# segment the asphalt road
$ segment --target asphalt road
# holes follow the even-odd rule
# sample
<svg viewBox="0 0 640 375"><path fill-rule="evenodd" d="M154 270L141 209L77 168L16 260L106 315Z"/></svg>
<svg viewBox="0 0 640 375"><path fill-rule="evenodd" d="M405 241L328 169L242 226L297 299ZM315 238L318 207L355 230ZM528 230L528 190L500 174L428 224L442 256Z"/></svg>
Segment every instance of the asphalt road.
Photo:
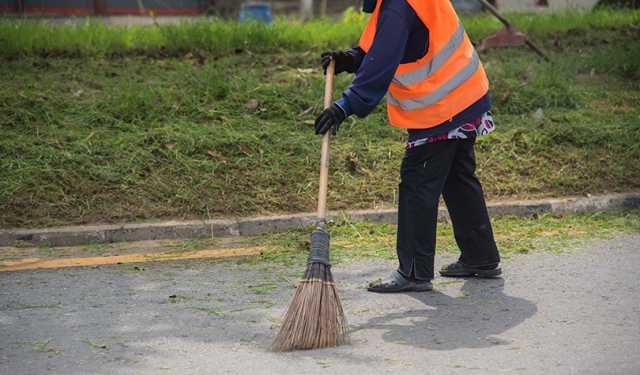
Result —
<svg viewBox="0 0 640 375"><path fill-rule="evenodd" d="M435 292L376 296L363 290L367 280L383 276L394 267L392 263L367 261L336 266L334 270L352 330L352 345L332 349L281 354L266 350L277 330L280 318L290 299L297 271L231 261L189 261L0 273L0 374L324 374L372 374L395 373L446 374L576 374L585 375L640 374L640 234L593 243L581 249L561 254L540 253L517 256L504 263L504 279L486 280L435 279ZM451 256L438 257L439 264L452 260Z"/></svg>

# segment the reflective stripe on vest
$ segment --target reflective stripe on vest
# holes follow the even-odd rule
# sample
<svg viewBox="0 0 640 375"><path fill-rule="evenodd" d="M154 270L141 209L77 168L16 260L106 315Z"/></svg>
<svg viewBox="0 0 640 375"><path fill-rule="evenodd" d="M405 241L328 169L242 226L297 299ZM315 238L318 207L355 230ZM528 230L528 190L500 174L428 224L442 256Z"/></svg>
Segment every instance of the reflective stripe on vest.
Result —
<svg viewBox="0 0 640 375"><path fill-rule="evenodd" d="M404 110L413 110L422 108L436 103L445 97L451 92L468 80L477 70L479 66L479 58L476 51L474 50L471 61L449 80L432 93L419 98L399 100L394 97L391 92L388 92L387 100L389 104L398 106Z"/></svg>
<svg viewBox="0 0 640 375"><path fill-rule="evenodd" d="M465 31L463 25L459 23L456 31L443 48L426 64L420 67L414 71L398 75L394 77L393 82L405 86L409 86L423 81L432 75L448 61L453 54L461 45L464 39Z"/></svg>

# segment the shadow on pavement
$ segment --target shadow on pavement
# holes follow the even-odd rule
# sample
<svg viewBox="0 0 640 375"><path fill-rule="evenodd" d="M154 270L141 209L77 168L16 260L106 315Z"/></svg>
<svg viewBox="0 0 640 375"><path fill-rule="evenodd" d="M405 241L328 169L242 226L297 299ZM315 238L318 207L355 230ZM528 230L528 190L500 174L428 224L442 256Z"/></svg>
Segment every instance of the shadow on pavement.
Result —
<svg viewBox="0 0 640 375"><path fill-rule="evenodd" d="M504 279L466 279L458 296L452 297L438 291L423 293L407 293L407 295L423 303L425 308L397 313L393 313L371 319L363 325L354 328L354 331L365 330L384 330L383 336L384 341L433 350L452 350L462 348L479 348L509 344L509 341L495 337L513 328L534 315L537 311L536 305L525 299L504 294Z"/></svg>

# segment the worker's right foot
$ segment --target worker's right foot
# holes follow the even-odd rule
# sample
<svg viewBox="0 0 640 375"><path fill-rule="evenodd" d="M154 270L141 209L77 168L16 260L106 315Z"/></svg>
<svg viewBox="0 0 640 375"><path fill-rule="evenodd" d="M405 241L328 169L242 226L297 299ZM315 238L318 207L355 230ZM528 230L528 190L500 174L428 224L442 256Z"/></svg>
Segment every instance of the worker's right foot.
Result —
<svg viewBox="0 0 640 375"><path fill-rule="evenodd" d="M490 266L472 266L466 265L460 262L456 262L440 268L440 274L445 277L469 277L490 278L494 278L499 276L502 272L498 265Z"/></svg>
<svg viewBox="0 0 640 375"><path fill-rule="evenodd" d="M384 293L418 292L434 290L432 284L429 280L411 280L405 277L397 271L394 271L388 279L384 280L378 280L370 283L367 288L369 292Z"/></svg>

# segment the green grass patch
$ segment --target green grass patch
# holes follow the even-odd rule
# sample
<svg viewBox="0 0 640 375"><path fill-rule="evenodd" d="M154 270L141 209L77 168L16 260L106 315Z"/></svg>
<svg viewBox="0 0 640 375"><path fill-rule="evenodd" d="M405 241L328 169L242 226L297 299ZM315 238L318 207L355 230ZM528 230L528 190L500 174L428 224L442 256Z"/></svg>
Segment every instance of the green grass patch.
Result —
<svg viewBox="0 0 640 375"><path fill-rule="evenodd" d="M360 14L350 13L345 21L320 20L307 23L277 21L272 28L218 21L168 26L171 34L153 27L114 28L91 24L53 27L27 21L0 21L0 55L5 52L0 68L0 227L27 227L172 218L199 219L315 210L320 140L312 135L311 123L321 108L324 81L316 57L323 48L345 47L354 41L363 21ZM513 16L515 23L538 39L555 63L543 63L525 48L493 50L481 56L491 81L497 132L478 141L478 172L489 199L525 198L631 190L640 188L640 31L637 11L604 11ZM396 204L399 167L406 133L388 126L383 105L366 119L348 119L333 143L329 202L332 209L371 208ZM499 26L488 16L463 19L475 41ZM336 80L336 98L348 85L351 77L342 75ZM223 44L243 37L242 49ZM168 38L157 44L153 32Z"/></svg>

